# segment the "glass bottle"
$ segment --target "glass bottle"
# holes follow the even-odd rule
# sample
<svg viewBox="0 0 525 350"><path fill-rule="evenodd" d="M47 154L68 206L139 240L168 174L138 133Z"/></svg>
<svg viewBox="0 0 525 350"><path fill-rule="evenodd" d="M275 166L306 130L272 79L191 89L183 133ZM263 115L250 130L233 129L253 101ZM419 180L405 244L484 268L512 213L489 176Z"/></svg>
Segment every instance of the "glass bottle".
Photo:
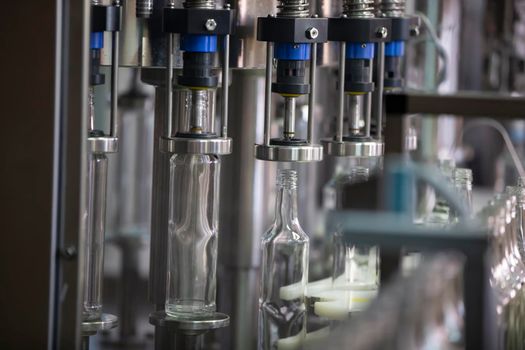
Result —
<svg viewBox="0 0 525 350"><path fill-rule="evenodd" d="M108 160L106 155L102 153L88 153L87 209L86 218L87 222L86 229L85 260L84 291L83 314L83 321L97 320L101 317L102 309L102 291L103 271L104 249L104 241L106 214L106 198L107 186Z"/></svg>
<svg viewBox="0 0 525 350"><path fill-rule="evenodd" d="M364 246L358 246L344 243L341 232L337 230L334 234L334 239L333 268L332 272L333 286L336 289L358 288L369 289L376 289L378 285L378 270L379 266L378 261L379 256L376 247ZM360 183L368 181L369 177L369 169L364 167L353 167L344 184L348 185ZM340 187L339 192L342 198L344 194L344 190ZM344 209L341 202L335 209Z"/></svg>
<svg viewBox="0 0 525 350"><path fill-rule="evenodd" d="M170 178L170 203L169 226L167 296L165 308L167 315L174 317L185 317L206 316L214 313L216 309L216 274L217 256L218 206L220 161L216 155L175 154L171 159Z"/></svg>
<svg viewBox="0 0 525 350"><path fill-rule="evenodd" d="M437 194L434 207L432 211L425 222L425 224L432 226L446 226L450 221L451 217L450 213L450 209L448 203L444 198ZM454 160L450 159L441 159L439 162L439 168L442 174L447 180L450 185L454 184L453 183L453 177L455 166Z"/></svg>
<svg viewBox="0 0 525 350"><path fill-rule="evenodd" d="M297 216L297 173L292 170L281 170L278 176L278 192L276 202L276 212L274 224L264 235L262 239L262 270L261 293L259 304L259 348L264 350L285 348L290 349L299 349L305 334L306 318L305 293L308 276L308 265L309 239L302 229Z"/></svg>
<svg viewBox="0 0 525 350"><path fill-rule="evenodd" d="M453 183L455 191L461 198L462 201L465 206L470 214L472 213L472 187L473 177L471 169L463 168L456 168L453 172ZM451 222L457 222L459 219L458 214L454 211L452 211L450 216Z"/></svg>

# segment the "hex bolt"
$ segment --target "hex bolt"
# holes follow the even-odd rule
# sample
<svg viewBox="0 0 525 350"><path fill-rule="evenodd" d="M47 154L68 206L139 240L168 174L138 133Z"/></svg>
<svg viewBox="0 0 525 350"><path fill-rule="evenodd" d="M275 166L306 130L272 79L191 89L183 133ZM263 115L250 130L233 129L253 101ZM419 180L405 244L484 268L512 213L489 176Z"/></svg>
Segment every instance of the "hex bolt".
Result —
<svg viewBox="0 0 525 350"><path fill-rule="evenodd" d="M419 26L414 26L410 28L410 35L414 37L419 36L420 32L420 30Z"/></svg>
<svg viewBox="0 0 525 350"><path fill-rule="evenodd" d="M213 31L215 30L217 26L217 22L213 19L207 19L207 21L205 23L205 28L209 31Z"/></svg>
<svg viewBox="0 0 525 350"><path fill-rule="evenodd" d="M71 245L72 246L65 247L60 249L60 254L64 259L69 260L73 260L77 255L77 251L75 246Z"/></svg>
<svg viewBox="0 0 525 350"><path fill-rule="evenodd" d="M376 37L381 39L385 39L388 35L388 31L387 28L383 27L380 27L376 32Z"/></svg>
<svg viewBox="0 0 525 350"><path fill-rule="evenodd" d="M315 39L319 36L319 32L317 28L313 27L306 29L306 37L309 39Z"/></svg>

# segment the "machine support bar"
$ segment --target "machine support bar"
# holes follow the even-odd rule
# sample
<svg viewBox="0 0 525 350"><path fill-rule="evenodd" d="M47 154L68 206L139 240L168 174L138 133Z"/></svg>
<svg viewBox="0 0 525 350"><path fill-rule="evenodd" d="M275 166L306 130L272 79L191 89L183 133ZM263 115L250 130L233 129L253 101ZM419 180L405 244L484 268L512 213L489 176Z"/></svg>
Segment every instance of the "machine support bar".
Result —
<svg viewBox="0 0 525 350"><path fill-rule="evenodd" d="M164 136L170 137L173 129L172 121L173 103L173 54L174 38L172 33L168 34L167 57L166 82L166 107L167 129Z"/></svg>
<svg viewBox="0 0 525 350"><path fill-rule="evenodd" d="M224 138L228 137L228 107L229 85L229 61L230 41L230 37L228 34L224 36L223 58L222 75L222 112L221 118L222 116L221 124L222 132L221 136Z"/></svg>
<svg viewBox="0 0 525 350"><path fill-rule="evenodd" d="M340 42L339 68L338 94L338 111L336 127L336 142L343 142L344 126L344 106L345 90L344 92L345 70L346 46L346 42Z"/></svg>
<svg viewBox="0 0 525 350"><path fill-rule="evenodd" d="M378 49L377 56L377 64L375 68L377 71L377 77L376 88L373 94L373 117L376 121L377 132L376 137L378 140L382 139L383 98L384 88L384 78L385 56L385 42L381 42L377 44Z"/></svg>
<svg viewBox="0 0 525 350"><path fill-rule="evenodd" d="M270 144L270 137L271 115L271 95L272 77L273 55L273 42L267 42L266 63L266 80L265 91L264 130L264 144L268 147Z"/></svg>
<svg viewBox="0 0 525 350"><path fill-rule="evenodd" d="M314 116L316 85L316 76L317 54L317 44L312 42L311 47L310 72L309 82L311 88L309 96L308 111L308 120L307 141L310 145L313 143L314 123L313 125Z"/></svg>

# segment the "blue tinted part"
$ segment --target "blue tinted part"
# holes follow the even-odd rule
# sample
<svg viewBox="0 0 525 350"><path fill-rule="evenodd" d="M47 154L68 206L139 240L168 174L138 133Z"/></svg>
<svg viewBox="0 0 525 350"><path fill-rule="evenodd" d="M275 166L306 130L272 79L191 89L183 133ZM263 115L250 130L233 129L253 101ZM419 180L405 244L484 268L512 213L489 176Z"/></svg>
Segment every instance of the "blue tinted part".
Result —
<svg viewBox="0 0 525 350"><path fill-rule="evenodd" d="M403 41L393 41L385 44L385 56L390 57L399 57L404 56L405 52L405 42Z"/></svg>
<svg viewBox="0 0 525 350"><path fill-rule="evenodd" d="M188 34L187 34L181 36L181 40L180 45L182 51L208 53L217 51L217 36L213 35Z"/></svg>
<svg viewBox="0 0 525 350"><path fill-rule="evenodd" d="M90 36L90 48L93 49L102 49L104 46L104 33L102 32L92 32Z"/></svg>
<svg viewBox="0 0 525 350"><path fill-rule="evenodd" d="M374 58L375 50L375 45L371 43L347 43L346 50L346 59L363 59L370 60Z"/></svg>
<svg viewBox="0 0 525 350"><path fill-rule="evenodd" d="M274 58L278 59L289 60L310 60L310 44L302 44L280 43L276 43L275 46Z"/></svg>

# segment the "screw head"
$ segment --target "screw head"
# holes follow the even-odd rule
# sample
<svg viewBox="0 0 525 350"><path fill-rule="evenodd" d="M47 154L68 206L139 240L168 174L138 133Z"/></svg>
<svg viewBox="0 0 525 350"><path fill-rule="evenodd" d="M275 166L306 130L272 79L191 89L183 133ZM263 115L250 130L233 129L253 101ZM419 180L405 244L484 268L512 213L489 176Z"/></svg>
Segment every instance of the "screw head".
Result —
<svg viewBox="0 0 525 350"><path fill-rule="evenodd" d="M227 10L231 9L231 5L228 3L224 5L224 9L228 9Z"/></svg>
<svg viewBox="0 0 525 350"><path fill-rule="evenodd" d="M414 37L419 36L420 32L420 30L419 26L414 26L410 28L410 35Z"/></svg>
<svg viewBox="0 0 525 350"><path fill-rule="evenodd" d="M317 28L313 27L306 29L306 37L309 39L315 39L319 36L319 32Z"/></svg>
<svg viewBox="0 0 525 350"><path fill-rule="evenodd" d="M388 35L388 31L387 28L383 27L381 27L377 29L376 33L376 37L381 39L385 39Z"/></svg>
<svg viewBox="0 0 525 350"><path fill-rule="evenodd" d="M207 19L207 21L205 23L205 28L209 31L213 31L215 30L217 26L217 22L213 19Z"/></svg>

